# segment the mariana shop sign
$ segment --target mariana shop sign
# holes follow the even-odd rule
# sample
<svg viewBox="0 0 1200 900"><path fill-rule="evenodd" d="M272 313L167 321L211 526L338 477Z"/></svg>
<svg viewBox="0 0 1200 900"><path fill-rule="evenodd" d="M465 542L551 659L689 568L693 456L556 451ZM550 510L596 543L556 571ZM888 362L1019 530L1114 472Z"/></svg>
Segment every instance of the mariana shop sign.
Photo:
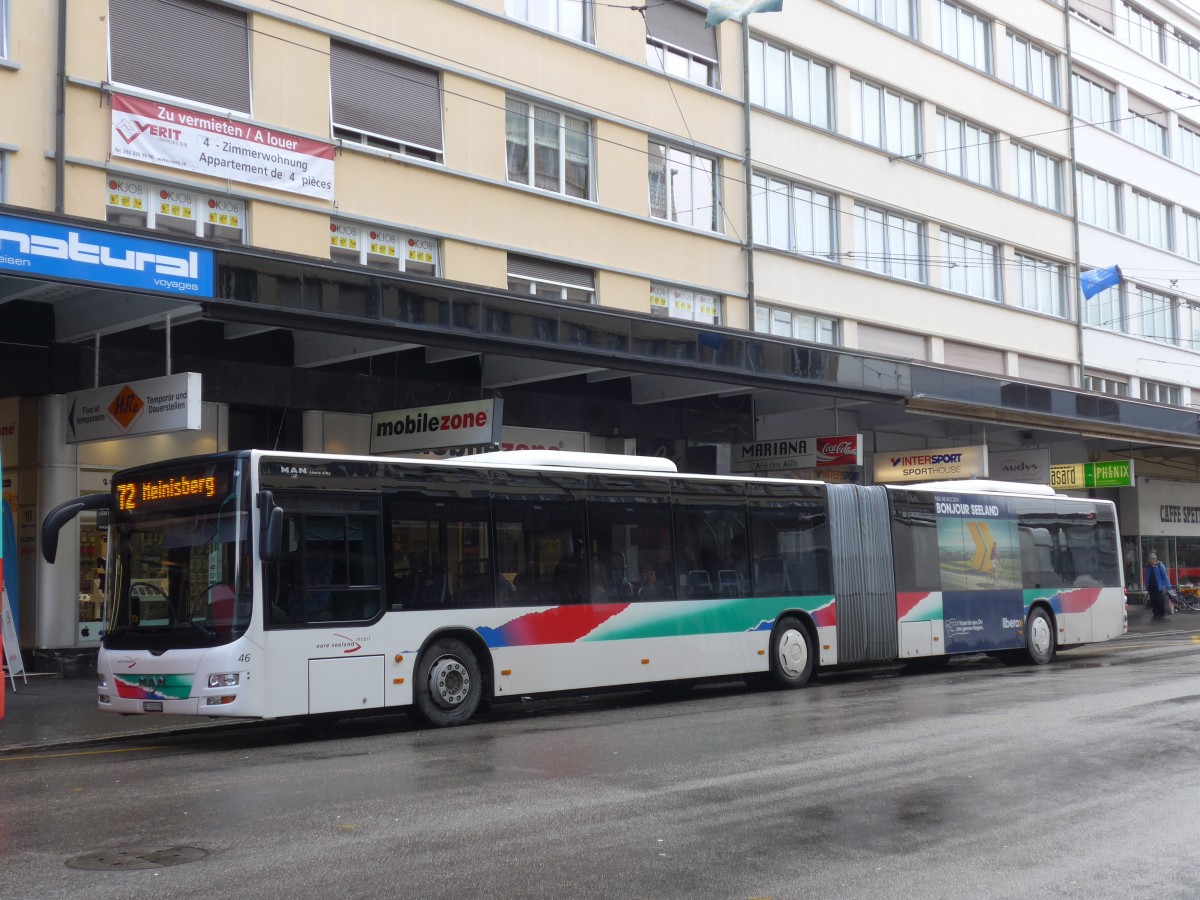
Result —
<svg viewBox="0 0 1200 900"><path fill-rule="evenodd" d="M499 443L501 435L503 400L493 399L374 413L371 424L370 453L375 454L407 452L443 448Z"/></svg>
<svg viewBox="0 0 1200 900"><path fill-rule="evenodd" d="M201 426L201 375L197 373L179 373L174 375L104 387L68 394L67 443L74 443L185 430L199 430Z"/></svg>
<svg viewBox="0 0 1200 900"><path fill-rule="evenodd" d="M979 477L988 477L988 458L985 445L971 445L967 446L904 452L874 453L874 479L876 483L903 483Z"/></svg>
<svg viewBox="0 0 1200 900"><path fill-rule="evenodd" d="M33 276L45 276L102 285L193 297L213 298L214 257L211 251L153 239L130 237L21 217L0 215L0 270Z"/></svg>
<svg viewBox="0 0 1200 900"><path fill-rule="evenodd" d="M759 441L736 445L733 451L730 467L732 472L755 472L822 467L862 465L862 434L836 436L799 438Z"/></svg>

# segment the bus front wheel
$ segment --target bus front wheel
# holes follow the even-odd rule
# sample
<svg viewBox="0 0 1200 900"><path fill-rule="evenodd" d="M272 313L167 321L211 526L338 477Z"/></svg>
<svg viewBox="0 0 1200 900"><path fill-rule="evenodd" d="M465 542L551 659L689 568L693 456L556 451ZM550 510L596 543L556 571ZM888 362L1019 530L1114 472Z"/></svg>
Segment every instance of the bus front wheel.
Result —
<svg viewBox="0 0 1200 900"><path fill-rule="evenodd" d="M414 688L414 701L419 717L429 724L439 728L464 724L479 709L483 691L483 681L479 663L473 651L462 641L451 638L442 638L431 644L422 654L418 663Z"/></svg>
<svg viewBox="0 0 1200 900"><path fill-rule="evenodd" d="M1035 665L1043 665L1048 663L1053 659L1055 652L1055 637L1053 625L1049 616L1043 608L1037 607L1030 612L1026 624L1026 643L1025 656L1027 661Z"/></svg>
<svg viewBox="0 0 1200 900"><path fill-rule="evenodd" d="M776 686L784 688L799 688L807 683L811 675L813 667L813 645L809 633L797 619L788 617L779 621L772 635L771 648L771 679Z"/></svg>

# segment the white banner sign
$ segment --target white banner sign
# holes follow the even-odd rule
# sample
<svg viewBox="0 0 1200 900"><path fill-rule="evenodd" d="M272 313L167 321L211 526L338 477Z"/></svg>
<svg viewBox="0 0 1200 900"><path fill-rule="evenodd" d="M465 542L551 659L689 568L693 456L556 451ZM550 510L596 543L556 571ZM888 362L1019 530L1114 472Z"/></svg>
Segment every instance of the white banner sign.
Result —
<svg viewBox="0 0 1200 900"><path fill-rule="evenodd" d="M817 467L855 466L862 464L862 434L795 438L751 442L732 445L731 472L759 472L784 471Z"/></svg>
<svg viewBox="0 0 1200 900"><path fill-rule="evenodd" d="M327 200L334 198L334 145L293 135L211 113L205 113L123 95L112 94L111 155Z"/></svg>
<svg viewBox="0 0 1200 900"><path fill-rule="evenodd" d="M179 373L175 375L103 387L69 394L67 443L76 443L139 435L157 434L185 430L199 430L201 426L201 394L202 378L200 373Z"/></svg>
<svg viewBox="0 0 1200 900"><path fill-rule="evenodd" d="M420 408L379 412L372 415L370 445L370 454L382 454L500 443L503 400L493 399Z"/></svg>
<svg viewBox="0 0 1200 900"><path fill-rule="evenodd" d="M1189 537L1200 537L1200 485L1190 482L1146 478L1138 479L1137 498L1139 517L1139 530L1142 535Z"/></svg>
<svg viewBox="0 0 1200 900"><path fill-rule="evenodd" d="M1049 483L1050 467L1050 454L1047 448L1005 451L989 453L989 477L994 479L1013 482L1044 485Z"/></svg>
<svg viewBox="0 0 1200 900"><path fill-rule="evenodd" d="M948 480L988 476L988 463L986 447L982 445L874 454L874 480L877 484Z"/></svg>

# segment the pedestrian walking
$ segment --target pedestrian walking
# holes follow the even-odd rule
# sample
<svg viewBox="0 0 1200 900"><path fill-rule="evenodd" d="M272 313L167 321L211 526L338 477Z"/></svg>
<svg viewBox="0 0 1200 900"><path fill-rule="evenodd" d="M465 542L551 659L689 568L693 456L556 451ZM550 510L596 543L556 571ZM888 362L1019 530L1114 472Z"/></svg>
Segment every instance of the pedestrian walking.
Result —
<svg viewBox="0 0 1200 900"><path fill-rule="evenodd" d="M1167 592L1171 586L1165 565L1159 561L1155 553L1151 552L1147 558L1147 563L1144 574L1144 585L1149 595L1150 603L1154 619L1164 619L1167 613Z"/></svg>

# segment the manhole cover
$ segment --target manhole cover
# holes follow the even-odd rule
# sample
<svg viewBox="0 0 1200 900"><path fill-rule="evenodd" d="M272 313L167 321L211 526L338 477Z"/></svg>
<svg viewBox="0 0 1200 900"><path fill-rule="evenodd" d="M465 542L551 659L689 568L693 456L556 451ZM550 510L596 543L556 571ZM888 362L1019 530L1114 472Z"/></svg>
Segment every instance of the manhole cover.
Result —
<svg viewBox="0 0 1200 900"><path fill-rule="evenodd" d="M156 868L177 865L197 861L207 856L209 851L194 847L172 847L158 850L109 850L86 853L71 858L66 861L67 866L75 869L112 871Z"/></svg>

